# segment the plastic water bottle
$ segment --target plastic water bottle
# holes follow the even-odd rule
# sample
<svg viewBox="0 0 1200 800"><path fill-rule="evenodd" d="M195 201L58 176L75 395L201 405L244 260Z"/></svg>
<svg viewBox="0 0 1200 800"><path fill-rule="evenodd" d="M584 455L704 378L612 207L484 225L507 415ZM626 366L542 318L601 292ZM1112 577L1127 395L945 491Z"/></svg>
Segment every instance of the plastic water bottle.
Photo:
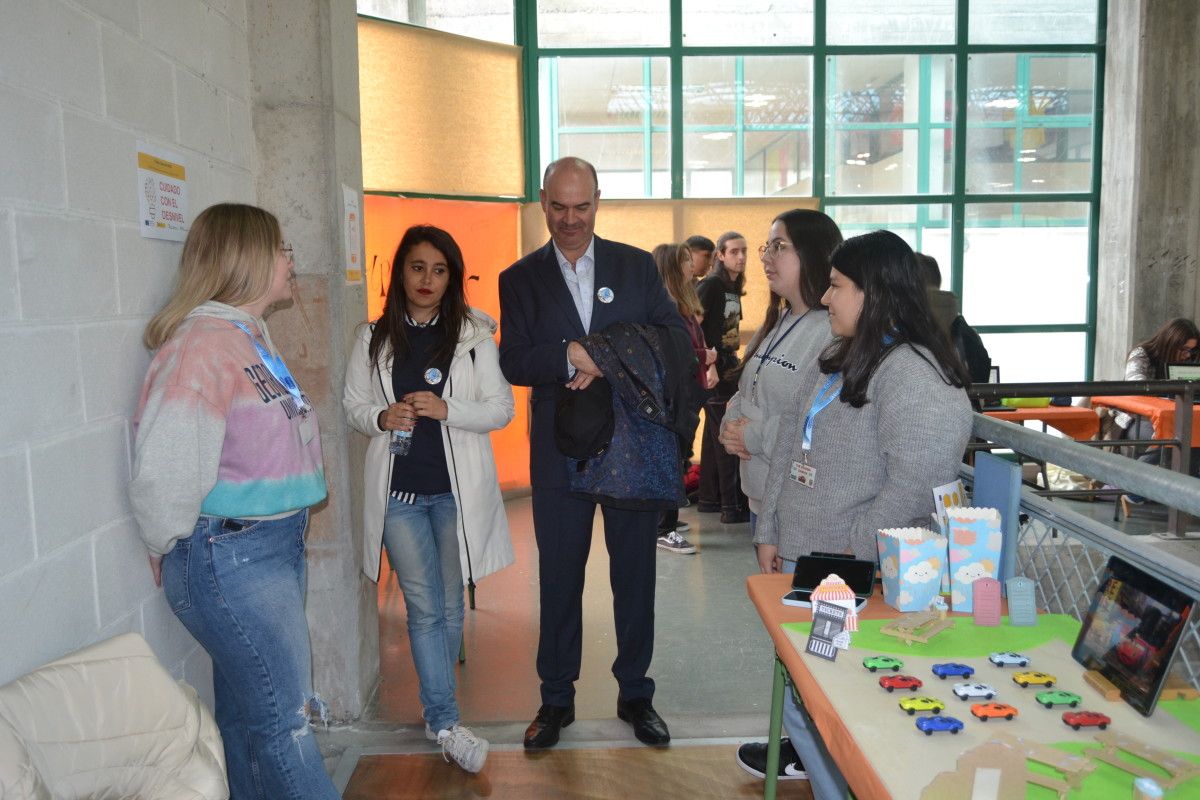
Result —
<svg viewBox="0 0 1200 800"><path fill-rule="evenodd" d="M392 455L405 456L410 453L413 435L413 430L393 430L391 436L389 447L389 451Z"/></svg>

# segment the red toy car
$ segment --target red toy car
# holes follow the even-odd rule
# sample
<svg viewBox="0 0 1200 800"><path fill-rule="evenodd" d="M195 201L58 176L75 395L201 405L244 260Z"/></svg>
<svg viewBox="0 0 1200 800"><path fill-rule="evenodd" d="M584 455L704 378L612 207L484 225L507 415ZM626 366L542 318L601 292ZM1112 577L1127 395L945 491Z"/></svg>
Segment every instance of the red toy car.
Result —
<svg viewBox="0 0 1200 800"><path fill-rule="evenodd" d="M879 685L890 693L897 689L908 689L915 692L919 688L923 686L923 682L915 677L907 675L886 675L879 678Z"/></svg>
<svg viewBox="0 0 1200 800"><path fill-rule="evenodd" d="M1112 721L1108 716L1098 712L1086 711L1070 711L1063 713L1062 718L1064 723L1076 730L1086 726L1095 726L1104 731Z"/></svg>

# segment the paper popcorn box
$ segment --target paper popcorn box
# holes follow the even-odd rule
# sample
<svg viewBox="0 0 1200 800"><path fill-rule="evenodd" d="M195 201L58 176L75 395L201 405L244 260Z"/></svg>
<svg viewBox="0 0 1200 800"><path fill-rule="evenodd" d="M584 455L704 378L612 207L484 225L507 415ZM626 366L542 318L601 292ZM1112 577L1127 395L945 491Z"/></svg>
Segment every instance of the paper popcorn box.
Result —
<svg viewBox="0 0 1200 800"><path fill-rule="evenodd" d="M949 533L948 524L949 524L948 511L950 507L964 507L969 504L967 492L961 479L957 479L949 483L934 488L933 493L935 510L932 515L934 522L933 530L944 537L948 537ZM942 573L941 592L947 594L951 591L949 571L944 569Z"/></svg>
<svg viewBox="0 0 1200 800"><path fill-rule="evenodd" d="M880 530L877 535L877 542L885 602L902 612L927 610L935 597L939 594L942 573L946 564L947 540L927 528L897 528Z"/></svg>
<svg viewBox="0 0 1200 800"><path fill-rule="evenodd" d="M954 611L970 613L974 611L972 589L973 582L981 577L998 578L1003 536L999 511L992 508L968 508L954 507L948 509L949 525L949 562L948 567L951 586L951 604Z"/></svg>

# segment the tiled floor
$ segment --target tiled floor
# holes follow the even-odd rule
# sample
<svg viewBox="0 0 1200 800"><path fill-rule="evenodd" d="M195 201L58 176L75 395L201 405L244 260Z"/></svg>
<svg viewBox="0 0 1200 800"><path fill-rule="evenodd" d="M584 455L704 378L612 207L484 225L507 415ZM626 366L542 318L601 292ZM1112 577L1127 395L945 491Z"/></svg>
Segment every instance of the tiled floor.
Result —
<svg viewBox="0 0 1200 800"><path fill-rule="evenodd" d="M685 535L698 547L694 556L658 551L655 656L650 673L657 683L654 705L670 725L675 749L695 744L706 748L705 760L732 782L748 780L761 789L761 785L734 764L736 743L760 738L767 728L772 659L770 642L745 593L745 578L756 569L748 525L721 526L718 514L701 514L688 507L680 515L693 526ZM507 747L520 752L523 731L540 704L534 663L537 643L537 567L529 498L507 503L517 563L478 582L475 610L466 611L467 662L458 671L458 696L464 722L489 739L499 753ZM353 729L324 736L326 748L345 752L336 766L335 779L349 780L353 761L359 755L437 751L422 736L415 676L408 645L403 599L392 577L380 589L381 682L364 721ZM585 588L583 662L576 698L577 722L565 730L558 750L639 747L628 725L615 719L617 687L609 669L616 649L601 518L597 516ZM697 774L695 797L704 797L706 779ZM474 789L463 788L462 797L472 797Z"/></svg>

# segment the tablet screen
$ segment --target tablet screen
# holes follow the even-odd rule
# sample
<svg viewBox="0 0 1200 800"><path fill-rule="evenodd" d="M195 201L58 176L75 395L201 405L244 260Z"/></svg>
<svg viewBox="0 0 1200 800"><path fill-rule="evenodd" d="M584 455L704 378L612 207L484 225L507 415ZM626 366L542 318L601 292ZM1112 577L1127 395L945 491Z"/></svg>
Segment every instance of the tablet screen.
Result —
<svg viewBox="0 0 1200 800"><path fill-rule="evenodd" d="M1149 716L1153 711L1183 630L1193 607L1192 598L1114 556L1108 562L1073 649L1072 656L1087 668L1098 671L1121 691L1123 699L1143 715Z"/></svg>
<svg viewBox="0 0 1200 800"><path fill-rule="evenodd" d="M792 585L794 589L810 591L819 585L822 580L833 572L844 580L857 597L862 598L871 596L875 571L875 561L861 560L847 556L830 556L808 555L797 559Z"/></svg>

